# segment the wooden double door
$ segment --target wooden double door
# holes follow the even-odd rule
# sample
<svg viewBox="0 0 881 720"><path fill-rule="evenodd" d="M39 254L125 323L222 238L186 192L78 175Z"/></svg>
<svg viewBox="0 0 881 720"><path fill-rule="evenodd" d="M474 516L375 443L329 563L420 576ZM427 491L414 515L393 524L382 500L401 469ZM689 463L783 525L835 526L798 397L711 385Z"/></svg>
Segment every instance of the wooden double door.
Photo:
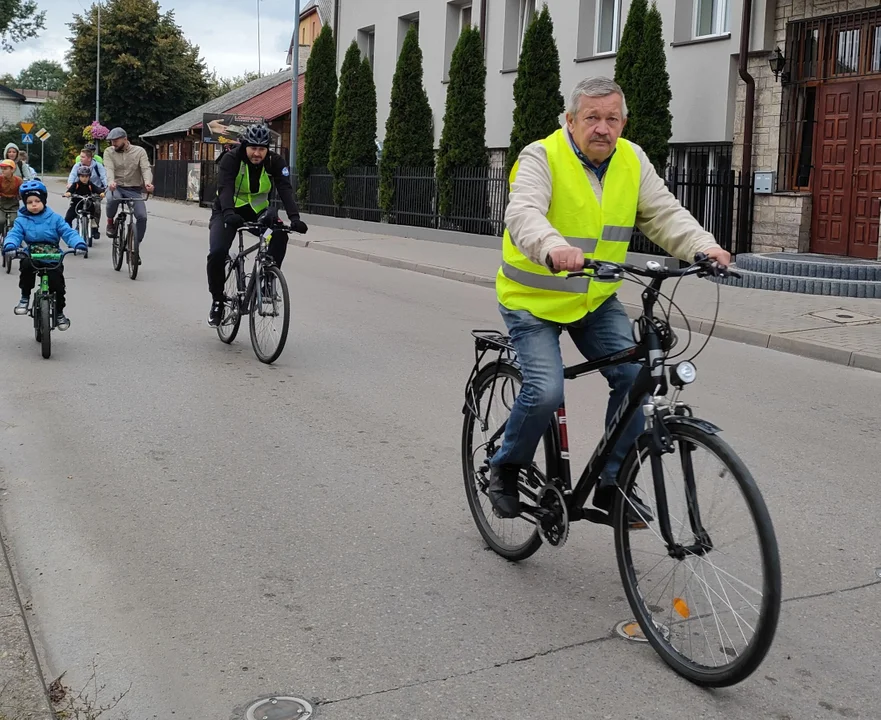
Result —
<svg viewBox="0 0 881 720"><path fill-rule="evenodd" d="M818 124L814 157L817 158L813 187L811 252L871 259L878 258L879 214L881 210L881 79L826 84L819 87Z"/></svg>

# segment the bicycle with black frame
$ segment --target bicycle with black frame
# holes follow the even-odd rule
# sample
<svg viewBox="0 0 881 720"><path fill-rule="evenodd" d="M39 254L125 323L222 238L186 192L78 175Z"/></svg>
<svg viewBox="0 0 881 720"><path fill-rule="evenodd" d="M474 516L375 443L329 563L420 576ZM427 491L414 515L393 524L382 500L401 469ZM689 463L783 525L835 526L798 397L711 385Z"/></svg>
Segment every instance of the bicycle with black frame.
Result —
<svg viewBox="0 0 881 720"><path fill-rule="evenodd" d="M664 280L692 275L737 275L712 263L700 254L692 266L671 270L652 260L645 267L587 260L583 271L567 274L568 278L590 277L591 282L631 279L643 285L642 312L634 324L634 347L621 352L563 369L567 381L621 363L638 363L642 366L630 393L616 412L574 487L569 462L569 444L565 402L556 412L541 441L533 463L519 473L521 515L505 520L493 512L487 493L490 477L490 461L502 445L507 420L523 378L510 338L493 330L474 330L475 363L465 389L462 454L467 500L480 534L492 550L512 562L530 557L544 543L559 549L566 542L572 521L585 520L612 525L620 577L642 634L672 669L695 684L714 687L733 685L748 677L761 663L772 644L781 608L781 571L777 542L768 509L747 467L719 436L720 427L694 416L691 407L679 399L682 392L697 376L692 361L707 344L687 360L680 360L687 350L670 355L678 340L670 324L676 287L668 298L660 292ZM645 416L645 429L624 460L617 479L616 498L611 515L584 506L615 446L636 412ZM734 495L734 501L719 500L724 491ZM670 312L665 312L662 299L670 301ZM644 516L638 507L649 508L650 516ZM741 579L749 567L754 574Z"/></svg>
<svg viewBox="0 0 881 720"><path fill-rule="evenodd" d="M5 210L0 212L4 213L6 222L3 233L0 233L0 248L1 248L6 235L10 232L18 214L18 211L9 211ZM14 258L14 252L2 253L2 266L6 274L10 274L12 267L12 262Z"/></svg>
<svg viewBox="0 0 881 720"><path fill-rule="evenodd" d="M282 354L287 338L290 320L290 300L286 279L268 251L273 231L297 232L294 228L279 223L271 225L259 220L245 223L238 230L238 253L226 258L225 268L224 307L222 319L216 329L221 340L228 344L233 342L239 330L242 315L249 315L250 338L256 356L262 363L271 364ZM243 236L246 231L258 237L258 242L245 249ZM246 271L246 257L255 254L251 272Z"/></svg>
<svg viewBox="0 0 881 720"><path fill-rule="evenodd" d="M124 261L127 265L129 277L133 280L137 278L140 263L139 248L139 242L136 237L136 224L134 212L134 203L138 201L147 201L151 196L148 194L140 197L118 197L119 207L114 223L115 234L112 240L112 252L111 256L114 270L120 271Z"/></svg>
<svg viewBox="0 0 881 720"><path fill-rule="evenodd" d="M92 223L95 218L93 217L96 205L100 205L103 194L92 194L88 195L72 195L72 201L76 204L75 227L88 246L92 248L93 242ZM88 252L85 252L83 258L88 258Z"/></svg>
<svg viewBox="0 0 881 720"><path fill-rule="evenodd" d="M35 341L41 344L41 354L44 359L48 359L51 355L51 331L57 328L57 309L55 292L50 289L49 273L61 267L66 256L78 253L76 249L60 251L51 246L34 245L41 251L35 252L20 248L10 255L14 258L31 260L38 277L37 287L32 303L27 312L33 319L34 325Z"/></svg>

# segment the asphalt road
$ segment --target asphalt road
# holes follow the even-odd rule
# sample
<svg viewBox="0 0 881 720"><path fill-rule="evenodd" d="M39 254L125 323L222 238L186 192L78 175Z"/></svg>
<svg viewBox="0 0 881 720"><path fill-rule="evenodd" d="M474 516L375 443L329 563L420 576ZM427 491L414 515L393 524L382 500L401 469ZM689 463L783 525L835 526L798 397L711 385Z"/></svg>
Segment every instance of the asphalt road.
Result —
<svg viewBox="0 0 881 720"><path fill-rule="evenodd" d="M472 362L469 329L501 325L491 290L291 246L285 266L295 309L288 346L276 366L263 366L253 355L245 332L229 348L205 325L209 301L204 282L207 230L151 217L141 276L134 282L111 269L108 240L101 238L88 260L67 258L71 330L53 335L53 357L42 361L27 318L15 317L16 277L0 277L5 305L0 317L0 462L3 468L2 519L9 534L48 675L81 684L95 665L106 697L132 686L121 706L133 719L223 720L259 696L285 692L309 699L327 720L378 718L773 718L880 717L881 604L877 461L881 375L718 340L697 361L699 381L688 393L699 414L716 422L752 469L771 509L782 550L785 601L777 642L759 672L738 687L710 692L691 686L668 670L650 648L612 636L615 624L628 617L608 529L579 523L559 553L546 548L516 567L485 550L465 504L459 454L463 386ZM606 392L600 378L572 383L567 394L575 461L583 461L599 432Z"/></svg>

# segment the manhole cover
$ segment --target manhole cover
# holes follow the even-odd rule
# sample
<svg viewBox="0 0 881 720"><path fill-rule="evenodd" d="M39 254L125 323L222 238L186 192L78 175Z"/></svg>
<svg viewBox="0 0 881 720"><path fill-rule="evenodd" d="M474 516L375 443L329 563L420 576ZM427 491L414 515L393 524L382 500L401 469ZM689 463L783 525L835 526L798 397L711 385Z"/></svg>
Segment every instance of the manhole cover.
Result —
<svg viewBox="0 0 881 720"><path fill-rule="evenodd" d="M875 323L881 321L881 318L871 316L843 308L832 308L834 309L825 310L809 313L809 315L814 317L838 324L846 325Z"/></svg>
<svg viewBox="0 0 881 720"><path fill-rule="evenodd" d="M307 701L293 697L283 697L279 696L260 700L251 705L246 711L245 720L304 720L312 716L313 710L311 706Z"/></svg>

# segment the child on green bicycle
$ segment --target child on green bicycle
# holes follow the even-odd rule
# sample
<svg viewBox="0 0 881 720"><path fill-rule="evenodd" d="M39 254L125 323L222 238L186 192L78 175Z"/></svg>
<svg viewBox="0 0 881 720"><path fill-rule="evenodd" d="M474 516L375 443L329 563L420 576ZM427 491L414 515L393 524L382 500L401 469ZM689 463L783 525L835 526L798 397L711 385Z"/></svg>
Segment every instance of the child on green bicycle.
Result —
<svg viewBox="0 0 881 720"><path fill-rule="evenodd" d="M69 248L77 250L87 250L86 241L56 213L47 206L48 190L41 181L27 181L21 185L20 196L25 205L18 212L18 217L12 229L6 237L3 247L3 252L13 252L23 245L50 245L57 251L61 238ZM65 282L63 274L63 265L48 271L50 291L55 294L57 315L56 324L59 330L69 329L70 321L64 314L65 302ZM36 275L35 263L29 258L23 258L20 264L20 279L21 299L13 311L18 315L27 314L30 298L30 293L34 286Z"/></svg>

